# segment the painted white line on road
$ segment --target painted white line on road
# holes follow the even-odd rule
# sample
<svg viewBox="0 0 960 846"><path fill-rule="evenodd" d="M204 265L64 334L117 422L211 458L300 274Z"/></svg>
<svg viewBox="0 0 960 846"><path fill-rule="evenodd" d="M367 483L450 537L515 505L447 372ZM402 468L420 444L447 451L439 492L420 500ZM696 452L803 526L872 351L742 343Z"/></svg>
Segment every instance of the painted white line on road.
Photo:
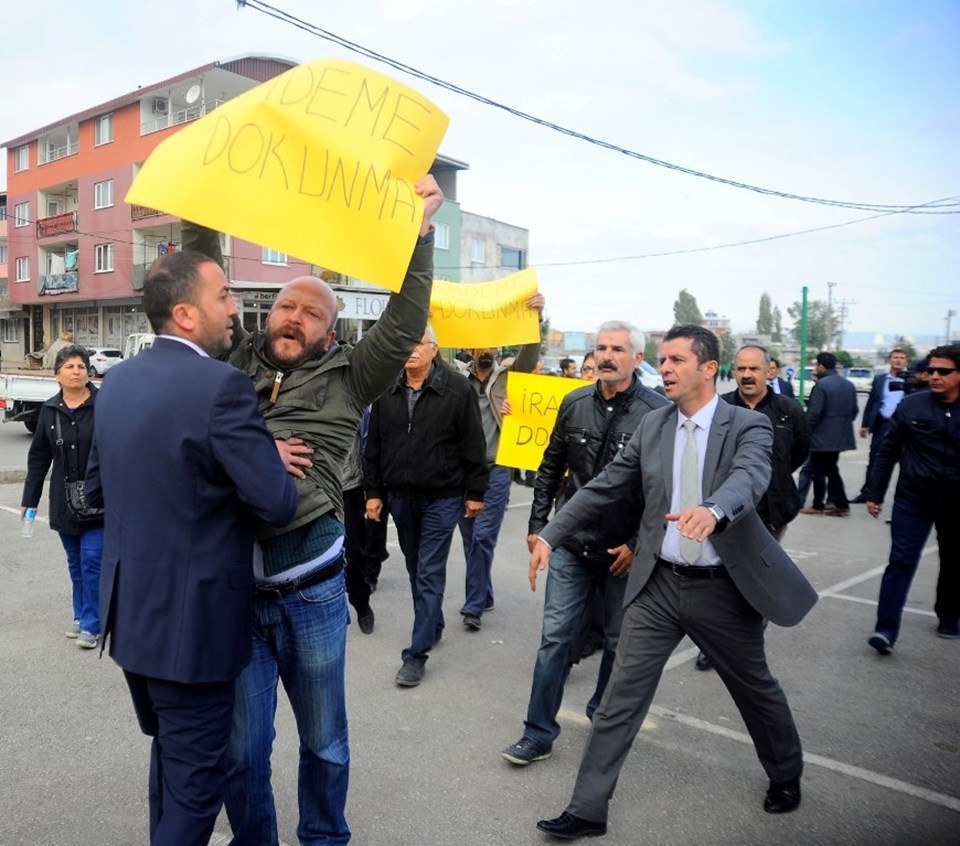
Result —
<svg viewBox="0 0 960 846"><path fill-rule="evenodd" d="M881 565L856 576L827 588L819 593L820 598L837 595L842 591L882 574L885 569L886 565ZM938 546L932 545L923 549L921 553L921 558L937 550Z"/></svg>
<svg viewBox="0 0 960 846"><path fill-rule="evenodd" d="M874 785L929 802L954 811L960 811L960 798L930 790L891 777L820 755L804 752L803 756L805 764L812 764ZM698 718L682 714L655 705L650 707L650 714L667 719L734 741L753 746L753 741L749 735L726 727L718 726ZM589 726L590 722L585 716L561 708L558 718L568 722L583 726ZM650 730L655 724L645 721L644 728Z"/></svg>
<svg viewBox="0 0 960 846"><path fill-rule="evenodd" d="M20 519L20 509L12 507L0 505L0 510L7 512L14 515ZM48 518L41 516L38 514L35 518L37 522L48 523Z"/></svg>
<svg viewBox="0 0 960 846"><path fill-rule="evenodd" d="M831 594L827 598L840 600L877 607L878 601L864 598L838 594ZM904 607L902 612L931 617L938 616L932 611L916 608Z"/></svg>

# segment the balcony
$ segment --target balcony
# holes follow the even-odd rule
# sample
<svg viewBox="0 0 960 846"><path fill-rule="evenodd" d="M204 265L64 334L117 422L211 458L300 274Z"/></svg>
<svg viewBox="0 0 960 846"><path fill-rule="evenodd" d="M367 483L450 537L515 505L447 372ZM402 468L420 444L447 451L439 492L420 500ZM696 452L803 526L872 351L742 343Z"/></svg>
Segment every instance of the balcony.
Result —
<svg viewBox="0 0 960 846"><path fill-rule="evenodd" d="M76 155L78 151L78 141L73 141L62 145L56 146L49 144L45 147L40 145L38 152L38 164L40 165L55 161L68 156Z"/></svg>
<svg viewBox="0 0 960 846"><path fill-rule="evenodd" d="M137 221L159 216L165 215L166 213L149 207L137 205L131 205L131 221Z"/></svg>
<svg viewBox="0 0 960 846"><path fill-rule="evenodd" d="M37 237L41 238L72 233L78 231L78 219L77 212L69 212L44 218L37 221Z"/></svg>
<svg viewBox="0 0 960 846"><path fill-rule="evenodd" d="M78 271L67 271L63 273L43 275L39 277L38 294L55 295L76 292L79 290L79 276Z"/></svg>
<svg viewBox="0 0 960 846"><path fill-rule="evenodd" d="M141 136L149 134L174 126L199 119L224 104L224 100L213 100L200 104L192 105L185 109L171 112L167 114L158 114L151 119L141 124L140 130Z"/></svg>

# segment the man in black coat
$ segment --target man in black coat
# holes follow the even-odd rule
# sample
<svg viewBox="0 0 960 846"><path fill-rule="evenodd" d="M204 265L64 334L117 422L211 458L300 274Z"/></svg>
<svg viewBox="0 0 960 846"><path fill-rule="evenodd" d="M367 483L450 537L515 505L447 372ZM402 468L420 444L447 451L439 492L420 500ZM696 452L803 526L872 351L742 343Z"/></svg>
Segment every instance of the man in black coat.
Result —
<svg viewBox="0 0 960 846"><path fill-rule="evenodd" d="M768 385L773 393L795 399L795 391L790 381L786 380L779 376L780 368L780 364L778 359L770 357L766 376ZM736 368L733 376L736 378Z"/></svg>
<svg viewBox="0 0 960 846"><path fill-rule="evenodd" d="M838 467L839 452L856 449L853 425L859 411L855 386L836 372L837 357L830 352L822 352L817 356L815 370L817 381L811 392L807 410L807 420L810 437L810 448L813 477L814 499L812 508L803 508L801 514L846 516L850 514L849 503ZM829 510L824 507L827 492L834 505Z"/></svg>

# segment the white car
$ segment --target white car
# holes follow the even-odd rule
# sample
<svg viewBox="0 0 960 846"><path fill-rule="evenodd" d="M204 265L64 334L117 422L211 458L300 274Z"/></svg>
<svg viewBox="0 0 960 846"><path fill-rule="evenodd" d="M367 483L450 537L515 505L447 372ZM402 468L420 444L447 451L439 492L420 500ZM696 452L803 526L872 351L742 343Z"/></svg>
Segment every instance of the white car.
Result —
<svg viewBox="0 0 960 846"><path fill-rule="evenodd" d="M868 393L871 391L874 377L874 372L872 368L866 367L848 367L846 374L846 378L853 383L858 393Z"/></svg>
<svg viewBox="0 0 960 846"><path fill-rule="evenodd" d="M642 384L646 387L657 391L662 394L664 393L663 380L661 375L654 367L644 360L637 369Z"/></svg>
<svg viewBox="0 0 960 846"><path fill-rule="evenodd" d="M110 348L89 348L90 360L90 370L93 375L101 377L113 366L123 360L120 349Z"/></svg>

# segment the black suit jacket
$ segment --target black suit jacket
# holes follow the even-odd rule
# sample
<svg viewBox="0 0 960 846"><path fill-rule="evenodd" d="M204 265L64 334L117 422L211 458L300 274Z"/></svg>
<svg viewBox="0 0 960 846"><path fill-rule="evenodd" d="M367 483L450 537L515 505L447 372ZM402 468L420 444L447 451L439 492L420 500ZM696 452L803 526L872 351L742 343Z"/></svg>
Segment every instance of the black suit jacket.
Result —
<svg viewBox="0 0 960 846"><path fill-rule="evenodd" d="M237 676L250 658L253 585L252 559L254 516L278 525L291 521L296 509L296 491L258 409L250 378L228 364L205 357L181 342L160 336L151 348L111 369L97 398L93 447L87 470L88 495L106 506L100 598L104 638L110 637L110 654L124 670L159 679L188 683L227 681Z"/></svg>

